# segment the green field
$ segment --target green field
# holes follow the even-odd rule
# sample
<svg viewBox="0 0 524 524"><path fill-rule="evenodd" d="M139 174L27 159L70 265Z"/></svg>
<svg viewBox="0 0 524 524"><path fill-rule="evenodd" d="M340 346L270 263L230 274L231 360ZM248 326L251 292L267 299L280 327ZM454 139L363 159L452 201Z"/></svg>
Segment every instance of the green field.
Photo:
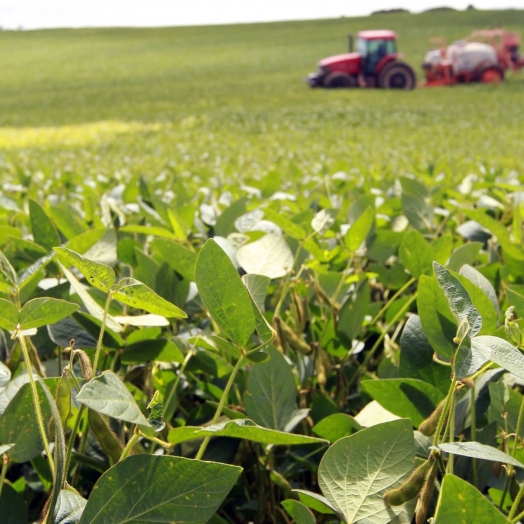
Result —
<svg viewBox="0 0 524 524"><path fill-rule="evenodd" d="M524 74L509 74L505 85L485 86L472 85L401 92L362 90L329 92L309 89L302 80L320 58L346 51L346 33L371 28L391 28L399 33L399 47L418 74L431 37L443 36L450 40L465 36L475 29L496 26L517 30L524 25L523 11L472 11L377 15L363 18L210 27L56 30L0 33L0 151L8 172L19 168L47 173L65 169L111 176L117 169L156 175L167 166L201 176L242 176L246 182L277 170L282 178L293 179L300 175L358 168L365 172L396 173L442 170L465 174L481 165L511 169L522 167L520 155Z"/></svg>

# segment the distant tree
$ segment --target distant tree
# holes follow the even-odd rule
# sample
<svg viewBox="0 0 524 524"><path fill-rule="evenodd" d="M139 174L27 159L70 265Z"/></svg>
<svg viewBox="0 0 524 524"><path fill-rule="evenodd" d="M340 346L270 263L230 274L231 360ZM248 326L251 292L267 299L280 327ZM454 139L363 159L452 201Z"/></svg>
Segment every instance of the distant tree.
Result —
<svg viewBox="0 0 524 524"><path fill-rule="evenodd" d="M473 4L469 4L466 9L468 11L472 10L476 10L475 6Z"/></svg>
<svg viewBox="0 0 524 524"><path fill-rule="evenodd" d="M371 13L371 15L385 14L404 13L410 13L410 11L406 9L402 8L394 8L392 9L388 9L378 10Z"/></svg>
<svg viewBox="0 0 524 524"><path fill-rule="evenodd" d="M430 8L422 12L431 12L450 11L458 11L455 8L447 6L442 6L438 7Z"/></svg>

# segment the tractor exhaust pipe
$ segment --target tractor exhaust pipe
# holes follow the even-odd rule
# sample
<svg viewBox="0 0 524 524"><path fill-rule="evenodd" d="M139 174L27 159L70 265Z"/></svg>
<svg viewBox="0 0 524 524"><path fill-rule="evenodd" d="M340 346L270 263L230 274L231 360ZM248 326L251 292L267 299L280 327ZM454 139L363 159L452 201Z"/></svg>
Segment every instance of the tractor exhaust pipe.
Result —
<svg viewBox="0 0 524 524"><path fill-rule="evenodd" d="M353 36L351 33L349 34L348 35L349 51L350 53L353 52Z"/></svg>

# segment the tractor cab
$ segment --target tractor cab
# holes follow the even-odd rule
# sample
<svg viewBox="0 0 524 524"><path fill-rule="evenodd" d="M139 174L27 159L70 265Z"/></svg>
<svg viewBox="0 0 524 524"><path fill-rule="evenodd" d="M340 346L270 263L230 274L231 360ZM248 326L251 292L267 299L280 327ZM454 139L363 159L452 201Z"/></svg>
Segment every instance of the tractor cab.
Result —
<svg viewBox="0 0 524 524"><path fill-rule="evenodd" d="M355 50L353 52L353 36L349 34L349 53L332 56L320 61L318 71L309 75L306 80L311 87L341 88L346 87L376 87L406 89L412 89L415 85L415 75L410 66L397 60L402 57L397 51L396 41L397 37L395 32L386 30L359 31L356 41Z"/></svg>

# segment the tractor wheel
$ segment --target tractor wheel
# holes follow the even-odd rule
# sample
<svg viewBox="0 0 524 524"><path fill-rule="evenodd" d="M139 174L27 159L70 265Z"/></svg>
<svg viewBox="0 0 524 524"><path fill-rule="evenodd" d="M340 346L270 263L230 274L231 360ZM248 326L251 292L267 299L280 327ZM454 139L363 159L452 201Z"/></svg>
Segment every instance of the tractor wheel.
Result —
<svg viewBox="0 0 524 524"><path fill-rule="evenodd" d="M357 83L356 79L352 76L346 73L340 72L335 72L328 75L325 80L323 85L327 88L347 88L356 87Z"/></svg>
<svg viewBox="0 0 524 524"><path fill-rule="evenodd" d="M477 77L480 83L500 83L504 78L504 71L499 67L495 66L491 66L485 68L480 71Z"/></svg>
<svg viewBox="0 0 524 524"><path fill-rule="evenodd" d="M379 75L378 81L379 87L390 89L399 89L410 90L414 88L416 83L416 78L413 69L408 65L404 63L395 61L388 64L383 68Z"/></svg>

